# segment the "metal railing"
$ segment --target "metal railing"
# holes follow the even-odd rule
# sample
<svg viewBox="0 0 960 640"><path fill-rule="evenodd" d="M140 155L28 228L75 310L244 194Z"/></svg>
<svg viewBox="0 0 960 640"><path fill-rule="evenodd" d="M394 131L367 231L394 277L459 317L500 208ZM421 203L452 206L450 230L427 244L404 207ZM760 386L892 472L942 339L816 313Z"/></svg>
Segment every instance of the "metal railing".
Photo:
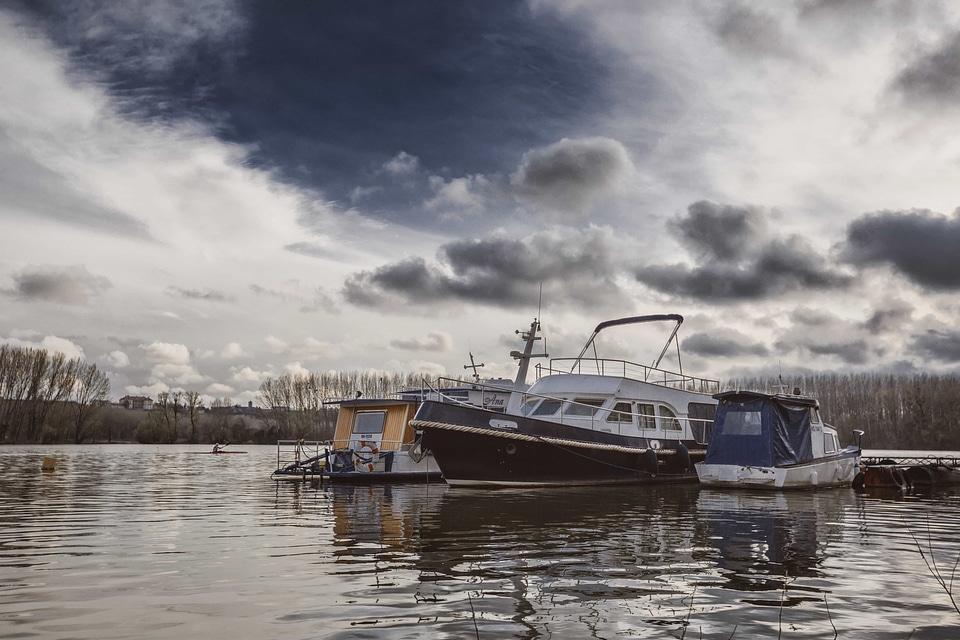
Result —
<svg viewBox="0 0 960 640"><path fill-rule="evenodd" d="M327 441L285 440L277 440L277 469L282 469L290 465L296 465L312 458L318 458L331 448L331 443Z"/></svg>
<svg viewBox="0 0 960 640"><path fill-rule="evenodd" d="M624 360L591 358L555 358L546 365L539 365L535 367L537 378L548 375L577 374L616 376L672 388L711 394L720 392L720 381L670 371Z"/></svg>

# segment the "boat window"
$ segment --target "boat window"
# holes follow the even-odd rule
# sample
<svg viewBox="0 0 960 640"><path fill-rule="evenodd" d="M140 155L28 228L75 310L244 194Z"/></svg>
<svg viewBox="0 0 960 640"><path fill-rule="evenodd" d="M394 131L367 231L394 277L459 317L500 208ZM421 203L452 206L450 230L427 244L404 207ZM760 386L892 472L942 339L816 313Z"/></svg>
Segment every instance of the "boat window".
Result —
<svg viewBox="0 0 960 640"><path fill-rule="evenodd" d="M656 429L656 425L654 407L652 404L643 404L637 403L637 413L639 414L640 426L641 429Z"/></svg>
<svg viewBox="0 0 960 640"><path fill-rule="evenodd" d="M603 404L604 400L592 399L586 399L578 398L571 402L566 404L564 411L565 415L572 416L594 416Z"/></svg>
<svg viewBox="0 0 960 640"><path fill-rule="evenodd" d="M556 414L560 408L561 404L561 400L545 399L533 412L531 415L538 416L550 416Z"/></svg>
<svg viewBox="0 0 960 640"><path fill-rule="evenodd" d="M385 421L386 411L360 411L355 414L354 419L352 432L356 434L365 434L382 433Z"/></svg>
<svg viewBox="0 0 960 640"><path fill-rule="evenodd" d="M627 402L617 402L613 410L608 413L607 422L626 423L632 423L633 419L631 413L631 405Z"/></svg>
<svg viewBox="0 0 960 640"><path fill-rule="evenodd" d="M756 436L761 434L761 412L757 411L728 411L723 419L722 428L723 435L741 435Z"/></svg>
<svg viewBox="0 0 960 640"><path fill-rule="evenodd" d="M674 412L666 406L660 405L658 409L660 420L660 427L665 430L681 430L681 425Z"/></svg>
<svg viewBox="0 0 960 640"><path fill-rule="evenodd" d="M540 402L540 398L533 397L527 400L524 404L522 408L521 415L527 416L530 415L534 407Z"/></svg>
<svg viewBox="0 0 960 640"><path fill-rule="evenodd" d="M824 434L824 453L836 453L839 449L837 438L835 434L826 432Z"/></svg>

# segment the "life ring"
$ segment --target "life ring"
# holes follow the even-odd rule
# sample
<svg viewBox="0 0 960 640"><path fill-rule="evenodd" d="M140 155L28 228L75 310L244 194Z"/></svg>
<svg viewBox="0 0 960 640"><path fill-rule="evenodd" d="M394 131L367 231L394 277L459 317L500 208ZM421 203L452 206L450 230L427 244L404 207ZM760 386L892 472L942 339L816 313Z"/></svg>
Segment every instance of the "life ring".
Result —
<svg viewBox="0 0 960 640"><path fill-rule="evenodd" d="M356 471L365 472L370 472L374 471L374 465L379 457L379 449L374 443L369 444L365 441L359 441L359 448L353 452L353 457L354 467Z"/></svg>
<svg viewBox="0 0 960 640"><path fill-rule="evenodd" d="M905 489L906 487L905 479L901 470L894 466L883 466L884 485L887 486L899 489Z"/></svg>

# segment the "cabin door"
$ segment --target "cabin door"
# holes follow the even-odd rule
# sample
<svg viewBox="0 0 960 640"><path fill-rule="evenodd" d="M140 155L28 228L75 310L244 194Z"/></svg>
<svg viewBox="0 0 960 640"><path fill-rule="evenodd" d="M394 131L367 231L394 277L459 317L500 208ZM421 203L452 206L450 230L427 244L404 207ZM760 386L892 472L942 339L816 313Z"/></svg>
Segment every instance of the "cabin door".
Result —
<svg viewBox="0 0 960 640"><path fill-rule="evenodd" d="M366 447L370 450L377 450L381 448L387 412L383 410L372 410L370 411L357 411L354 416L350 439L350 447L354 452Z"/></svg>

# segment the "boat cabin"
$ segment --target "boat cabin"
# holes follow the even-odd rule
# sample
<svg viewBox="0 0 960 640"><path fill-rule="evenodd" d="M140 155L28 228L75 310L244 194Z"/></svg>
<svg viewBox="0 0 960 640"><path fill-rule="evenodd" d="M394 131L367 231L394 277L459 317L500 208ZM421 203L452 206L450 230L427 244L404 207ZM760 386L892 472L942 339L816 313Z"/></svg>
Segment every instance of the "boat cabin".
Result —
<svg viewBox="0 0 960 640"><path fill-rule="evenodd" d="M634 380L591 375L568 374L540 379L527 393L517 394L512 401L520 415L621 435L648 438L654 440L681 440L692 439L704 445L709 441L716 403L709 395L703 394L703 401L691 401L690 392Z"/></svg>
<svg viewBox="0 0 960 640"><path fill-rule="evenodd" d="M412 400L398 399L363 399L339 400L339 413L332 448L336 450L345 449L356 451L366 447L383 452L401 450L403 446L413 444L416 434L409 423L416 411L418 403Z"/></svg>
<svg viewBox="0 0 960 640"><path fill-rule="evenodd" d="M705 461L707 465L715 464L766 467L776 467L797 464L839 453L841 449L836 430L821 421L818 400L802 396L776 395L747 391L730 391L714 395L719 400L713 430Z"/></svg>

